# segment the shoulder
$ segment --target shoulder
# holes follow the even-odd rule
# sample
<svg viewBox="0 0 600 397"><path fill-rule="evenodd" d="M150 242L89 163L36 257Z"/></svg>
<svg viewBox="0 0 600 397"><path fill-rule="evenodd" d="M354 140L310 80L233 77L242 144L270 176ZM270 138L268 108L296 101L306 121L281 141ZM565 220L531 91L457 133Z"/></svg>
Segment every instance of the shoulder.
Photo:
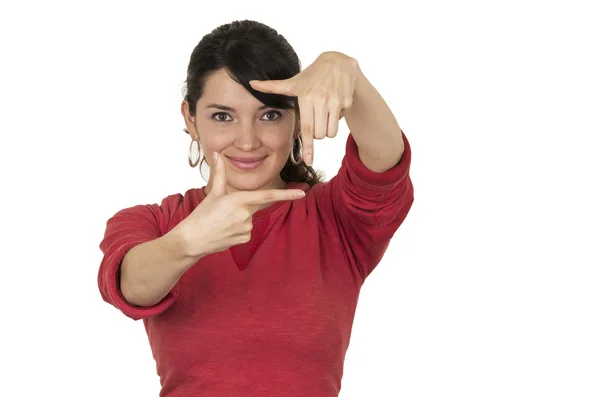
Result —
<svg viewBox="0 0 600 397"><path fill-rule="evenodd" d="M171 193L165 196L157 202L148 205L153 205L161 207L162 210L171 212L179 210L192 209L196 207L205 197L203 188L191 188L183 192L177 192Z"/></svg>
<svg viewBox="0 0 600 397"><path fill-rule="evenodd" d="M180 192L173 193L166 196L162 199L159 205L161 214L165 217L165 233L174 227L186 217L201 203L205 196L203 188L191 188L182 193Z"/></svg>
<svg viewBox="0 0 600 397"><path fill-rule="evenodd" d="M189 214L200 203L203 198L202 189L197 188L193 188L182 193L178 192L170 193L157 200L132 205L119 210L110 217L108 221L108 226L124 225L126 224L137 227L151 227L156 228L161 235L166 233Z"/></svg>

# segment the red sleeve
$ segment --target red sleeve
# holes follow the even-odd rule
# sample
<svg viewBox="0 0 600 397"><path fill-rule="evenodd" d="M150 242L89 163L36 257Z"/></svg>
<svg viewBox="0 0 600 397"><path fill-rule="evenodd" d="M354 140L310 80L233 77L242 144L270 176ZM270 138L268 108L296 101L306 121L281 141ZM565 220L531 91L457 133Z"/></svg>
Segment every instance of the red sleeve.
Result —
<svg viewBox="0 0 600 397"><path fill-rule="evenodd" d="M405 219L413 203L413 185L410 177L411 149L408 141L403 132L404 151L400 161L396 166L382 173L373 172L363 164L358 154L358 148L351 133L348 137L345 156L338 174L332 178L322 192L331 209L330 213L334 219L334 227L340 237L348 259L355 269L356 276L362 283L378 264L382 258L392 237Z"/></svg>
<svg viewBox="0 0 600 397"><path fill-rule="evenodd" d="M135 306L126 301L121 292L119 279L121 263L127 252L136 245L153 240L167 233L169 223L181 199L181 195L173 195L164 199L161 204L138 205L118 211L107 222L103 239L99 246L103 254L103 258L100 265L98 276L98 285L102 298L108 303L114 306L130 318L137 320L155 315L164 311L174 302L178 295L178 286L176 285L163 300L152 306L145 307Z"/></svg>

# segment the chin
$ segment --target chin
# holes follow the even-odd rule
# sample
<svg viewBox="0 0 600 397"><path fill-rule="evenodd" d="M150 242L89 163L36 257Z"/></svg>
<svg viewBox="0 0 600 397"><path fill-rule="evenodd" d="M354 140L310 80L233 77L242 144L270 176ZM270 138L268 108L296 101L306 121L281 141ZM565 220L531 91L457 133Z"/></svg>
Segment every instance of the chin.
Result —
<svg viewBox="0 0 600 397"><path fill-rule="evenodd" d="M279 172L274 171L269 173L263 172L228 172L227 179L228 185L236 190L250 191L257 190L267 187L271 187L273 188L277 187L280 182L279 176Z"/></svg>
<svg viewBox="0 0 600 397"><path fill-rule="evenodd" d="M249 177L233 178L228 179L228 185L234 189L240 191L251 191L258 190L262 188L270 182L263 179L265 178L255 178L248 176Z"/></svg>

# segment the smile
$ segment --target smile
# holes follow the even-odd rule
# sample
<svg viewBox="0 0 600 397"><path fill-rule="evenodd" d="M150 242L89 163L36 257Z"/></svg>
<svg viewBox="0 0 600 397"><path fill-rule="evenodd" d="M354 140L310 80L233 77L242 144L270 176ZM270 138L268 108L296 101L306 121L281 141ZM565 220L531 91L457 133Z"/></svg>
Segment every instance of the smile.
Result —
<svg viewBox="0 0 600 397"><path fill-rule="evenodd" d="M237 168L241 170L252 170L257 168L263 163L267 156L262 157L254 157L250 158L236 157L228 157L229 161Z"/></svg>

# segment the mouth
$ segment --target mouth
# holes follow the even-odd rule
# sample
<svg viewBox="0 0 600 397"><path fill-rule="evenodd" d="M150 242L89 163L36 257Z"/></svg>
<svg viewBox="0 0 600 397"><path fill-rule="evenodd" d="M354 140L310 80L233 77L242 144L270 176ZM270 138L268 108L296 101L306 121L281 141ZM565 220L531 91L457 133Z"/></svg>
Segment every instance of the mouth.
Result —
<svg viewBox="0 0 600 397"><path fill-rule="evenodd" d="M241 170L252 170L258 168L263 163L267 156L261 157L227 157L231 163L233 165L237 168Z"/></svg>

